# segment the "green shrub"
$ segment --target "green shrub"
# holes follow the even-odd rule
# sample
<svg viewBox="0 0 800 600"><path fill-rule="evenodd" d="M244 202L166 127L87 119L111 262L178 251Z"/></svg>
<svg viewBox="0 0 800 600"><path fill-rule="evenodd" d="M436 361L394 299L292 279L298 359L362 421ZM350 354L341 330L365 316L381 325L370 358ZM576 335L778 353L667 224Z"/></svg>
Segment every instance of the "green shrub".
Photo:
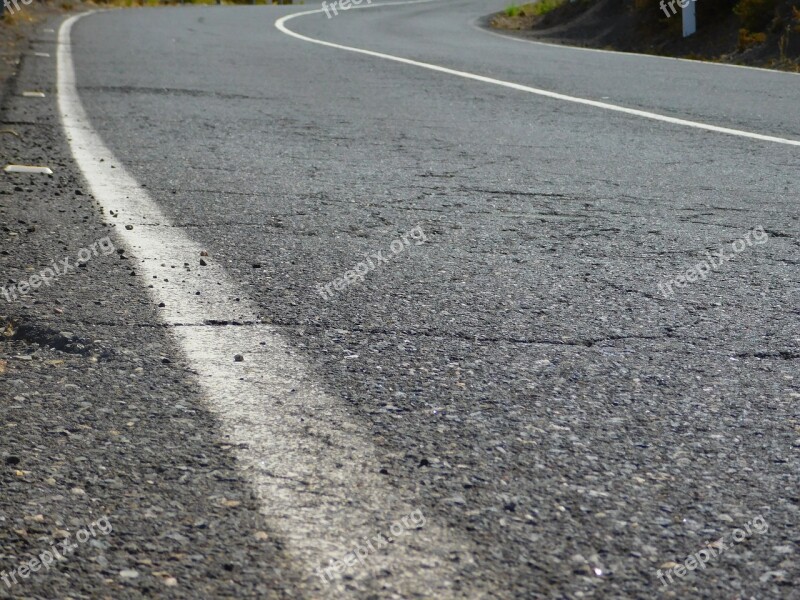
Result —
<svg viewBox="0 0 800 600"><path fill-rule="evenodd" d="M536 2L530 3L519 6L515 4L508 6L504 11L507 16L512 17L523 16L521 17L541 16L553 11L553 10L566 3L567 0L539 0Z"/></svg>
<svg viewBox="0 0 800 600"><path fill-rule="evenodd" d="M536 16L540 16L551 12L555 9L564 4L567 0L540 0L530 5L526 5L525 10L526 15Z"/></svg>

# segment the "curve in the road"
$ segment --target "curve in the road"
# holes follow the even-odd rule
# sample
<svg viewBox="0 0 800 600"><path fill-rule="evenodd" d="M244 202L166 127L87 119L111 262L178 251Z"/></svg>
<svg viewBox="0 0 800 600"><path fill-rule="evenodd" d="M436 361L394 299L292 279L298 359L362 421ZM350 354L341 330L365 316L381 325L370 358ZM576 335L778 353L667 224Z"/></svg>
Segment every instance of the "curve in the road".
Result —
<svg viewBox="0 0 800 600"><path fill-rule="evenodd" d="M491 84L561 101L588 106L675 125L761 141L794 146L800 146L800 140L784 138L673 117L651 112L559 93L456 69L366 49L343 45L303 35L288 28L286 24L290 20L309 15L323 13L322 8L290 14L277 19L274 24L279 31L302 41L379 58L485 83ZM352 9L361 9L427 2L432 0L412 0L408 2L400 2L352 7Z"/></svg>
<svg viewBox="0 0 800 600"><path fill-rule="evenodd" d="M639 57L649 60L655 60L690 63L694 65L700 64L712 68L720 67L762 72L774 75L782 75L796 77L800 76L800 73L754 66L720 62L715 62L693 59L625 51L567 45L541 41L536 39L528 39L516 36L513 32L504 33L492 31L481 25L481 19L477 19L472 24L472 28L478 32L514 42L559 49L567 49L571 51Z"/></svg>

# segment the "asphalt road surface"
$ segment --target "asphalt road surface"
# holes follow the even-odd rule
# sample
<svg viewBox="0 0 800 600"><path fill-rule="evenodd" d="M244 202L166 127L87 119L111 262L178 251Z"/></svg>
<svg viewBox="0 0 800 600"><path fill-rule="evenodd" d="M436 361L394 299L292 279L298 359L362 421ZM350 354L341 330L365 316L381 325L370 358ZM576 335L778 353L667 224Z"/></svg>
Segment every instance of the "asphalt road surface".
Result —
<svg viewBox="0 0 800 600"><path fill-rule="evenodd" d="M50 166L54 175L4 174L0 198L4 290L0 380L0 597L23 598L800 598L800 309L800 178L800 75L531 43L481 29L482 19L505 2L456 1L365 5L328 18L317 6L185 7L101 12L47 24L33 41L3 106L3 125L21 134L0 139L10 162Z"/></svg>

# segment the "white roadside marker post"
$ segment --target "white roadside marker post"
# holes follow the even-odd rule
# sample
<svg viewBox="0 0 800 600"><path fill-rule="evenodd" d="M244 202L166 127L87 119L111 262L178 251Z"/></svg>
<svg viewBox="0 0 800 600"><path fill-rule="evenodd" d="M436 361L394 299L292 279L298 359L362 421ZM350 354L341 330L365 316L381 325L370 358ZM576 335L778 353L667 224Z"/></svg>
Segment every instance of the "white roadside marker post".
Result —
<svg viewBox="0 0 800 600"><path fill-rule="evenodd" d="M13 164L9 164L4 167L3 171L10 173L20 173L41 174L45 174L49 175L54 173L49 167L43 166L17 165Z"/></svg>
<svg viewBox="0 0 800 600"><path fill-rule="evenodd" d="M682 10L683 37L685 38L693 35L696 31L696 0L683 0L678 2L680 3Z"/></svg>

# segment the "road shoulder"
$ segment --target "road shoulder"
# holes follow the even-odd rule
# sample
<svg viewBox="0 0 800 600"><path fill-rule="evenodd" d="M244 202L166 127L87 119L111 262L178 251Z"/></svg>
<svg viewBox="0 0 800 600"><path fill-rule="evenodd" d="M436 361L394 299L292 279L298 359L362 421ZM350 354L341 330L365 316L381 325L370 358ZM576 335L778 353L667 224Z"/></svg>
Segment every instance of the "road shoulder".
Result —
<svg viewBox="0 0 800 600"><path fill-rule="evenodd" d="M173 597L286 597L293 578L286 570L276 574L285 561L276 535L266 529L251 490L235 471L234 460L214 418L205 410L199 388L157 317L157 311L134 276L134 258L124 253L73 163L55 107L55 43L58 18L40 24L25 47L17 76L8 82L0 128L15 132L0 138L8 163L49 166L53 175L3 173L0 188L0 272L10 300L0 296L3 336L0 342L0 487L0 573L9 577L0 581L0 597L61 597L78 594L94 597L150 597L167 593ZM46 569L32 561L66 539L73 547ZM46 97L23 97L25 91L41 91Z"/></svg>

